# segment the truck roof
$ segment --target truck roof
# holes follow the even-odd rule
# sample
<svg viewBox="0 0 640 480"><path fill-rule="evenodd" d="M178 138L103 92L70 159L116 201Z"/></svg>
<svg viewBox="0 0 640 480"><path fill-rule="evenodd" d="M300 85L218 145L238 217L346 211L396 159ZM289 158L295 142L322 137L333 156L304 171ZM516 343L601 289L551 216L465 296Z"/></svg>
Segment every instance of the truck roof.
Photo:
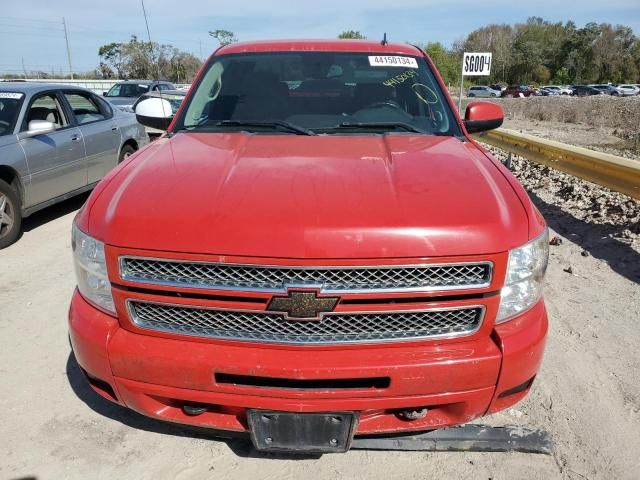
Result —
<svg viewBox="0 0 640 480"><path fill-rule="evenodd" d="M389 43L383 46L380 41L363 40L334 39L330 40L277 40L241 42L230 44L220 48L216 53L223 54L265 52L302 51L369 52L380 54L391 54L416 55L419 50L415 46L404 43Z"/></svg>

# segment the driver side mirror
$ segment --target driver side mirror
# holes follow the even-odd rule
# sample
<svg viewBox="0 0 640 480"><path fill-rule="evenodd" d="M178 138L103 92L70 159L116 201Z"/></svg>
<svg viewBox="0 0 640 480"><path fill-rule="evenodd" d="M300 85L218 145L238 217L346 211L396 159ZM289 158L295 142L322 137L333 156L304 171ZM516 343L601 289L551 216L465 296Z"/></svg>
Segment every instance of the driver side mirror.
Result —
<svg viewBox="0 0 640 480"><path fill-rule="evenodd" d="M499 127L503 124L504 114L503 109L499 105L489 102L470 102L466 109L464 122L466 129L469 134L491 130Z"/></svg>
<svg viewBox="0 0 640 480"><path fill-rule="evenodd" d="M142 100L135 108L135 112L137 121L144 126L160 130L166 131L173 120L174 113L170 102L164 99L152 97Z"/></svg>
<svg viewBox="0 0 640 480"><path fill-rule="evenodd" d="M20 133L19 136L20 139L30 138L39 135L48 134L54 132L57 126L52 122L44 120L31 120L28 125L28 130Z"/></svg>

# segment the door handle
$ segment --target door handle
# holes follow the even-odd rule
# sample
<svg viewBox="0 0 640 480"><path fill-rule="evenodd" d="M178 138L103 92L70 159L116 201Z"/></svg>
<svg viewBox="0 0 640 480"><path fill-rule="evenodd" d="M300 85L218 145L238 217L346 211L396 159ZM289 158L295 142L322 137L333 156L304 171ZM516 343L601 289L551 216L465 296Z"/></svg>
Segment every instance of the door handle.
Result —
<svg viewBox="0 0 640 480"><path fill-rule="evenodd" d="M116 125L117 126L112 126L111 129L112 131L116 131L118 130L118 126Z"/></svg>
<svg viewBox="0 0 640 480"><path fill-rule="evenodd" d="M78 136L80 135L74 134L71 136L71 140L75 142L79 141L80 137Z"/></svg>

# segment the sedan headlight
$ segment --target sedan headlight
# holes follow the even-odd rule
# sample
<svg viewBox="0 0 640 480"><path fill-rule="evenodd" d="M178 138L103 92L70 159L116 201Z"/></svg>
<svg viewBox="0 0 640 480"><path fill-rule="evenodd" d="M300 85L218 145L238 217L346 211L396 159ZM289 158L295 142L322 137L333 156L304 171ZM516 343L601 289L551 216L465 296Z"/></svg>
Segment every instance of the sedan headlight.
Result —
<svg viewBox="0 0 640 480"><path fill-rule="evenodd" d="M115 314L115 308L111 290L111 285L108 278L103 243L94 239L83 232L74 224L72 231L72 245L77 282L79 291L85 299L97 307L111 314Z"/></svg>
<svg viewBox="0 0 640 480"><path fill-rule="evenodd" d="M541 297L544 277L547 267L549 250L548 229L545 229L541 235L521 247L514 249L509 252L508 266L505 283L501 293L501 300L496 323L504 322L534 306Z"/></svg>

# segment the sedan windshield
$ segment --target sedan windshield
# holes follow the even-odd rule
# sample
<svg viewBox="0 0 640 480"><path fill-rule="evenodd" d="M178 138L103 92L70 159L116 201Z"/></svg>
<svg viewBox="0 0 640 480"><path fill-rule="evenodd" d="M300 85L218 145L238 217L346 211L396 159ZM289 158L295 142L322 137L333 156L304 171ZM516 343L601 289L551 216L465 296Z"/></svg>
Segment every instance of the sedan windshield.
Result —
<svg viewBox="0 0 640 480"><path fill-rule="evenodd" d="M24 94L13 92L0 92L0 136L8 135L12 133L24 98Z"/></svg>
<svg viewBox="0 0 640 480"><path fill-rule="evenodd" d="M260 53L224 55L213 59L198 84L176 125L176 130L276 132L294 134L325 134L406 132L445 135L456 135L460 133L448 102L425 59L421 57L362 53L308 52Z"/></svg>
<svg viewBox="0 0 640 480"><path fill-rule="evenodd" d="M137 84L119 83L121 84L116 84L107 92L106 97L121 97L136 98L145 93L149 91L149 85L141 84Z"/></svg>

